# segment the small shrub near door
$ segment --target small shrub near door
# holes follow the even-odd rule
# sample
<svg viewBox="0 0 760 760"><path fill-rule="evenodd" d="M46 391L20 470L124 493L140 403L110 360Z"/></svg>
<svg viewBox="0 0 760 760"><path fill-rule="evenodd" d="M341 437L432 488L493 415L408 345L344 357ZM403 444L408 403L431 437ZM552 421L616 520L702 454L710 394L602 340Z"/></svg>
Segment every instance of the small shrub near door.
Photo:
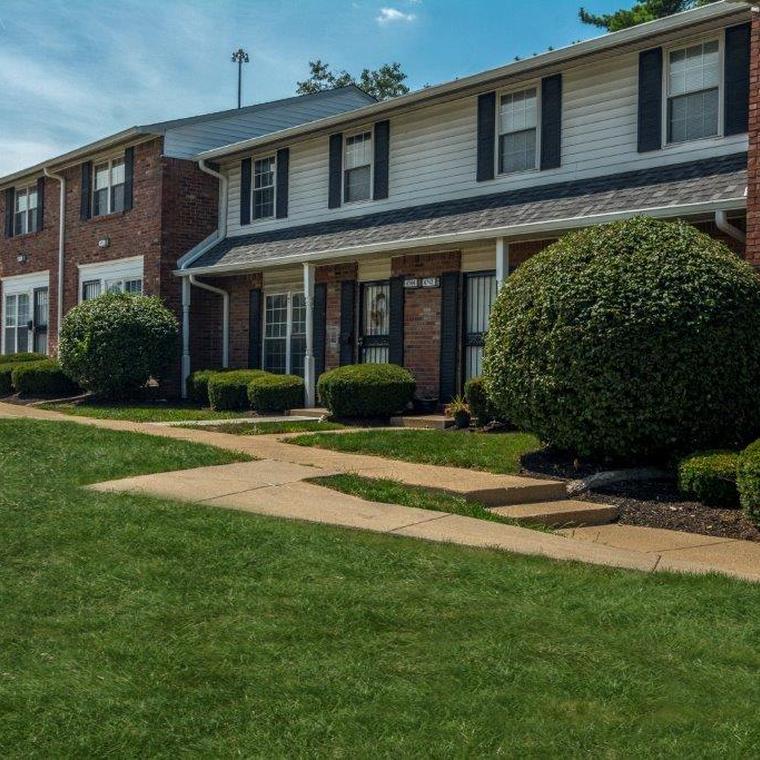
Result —
<svg viewBox="0 0 760 760"><path fill-rule="evenodd" d="M95 299L86 301L73 308L63 320L60 345L60 362L65 372L83 388L112 399L123 399L137 394L151 378L159 380L176 364L178 357L178 323L174 316L158 298L124 294L106 294Z"/></svg>
<svg viewBox="0 0 760 760"><path fill-rule="evenodd" d="M207 369L194 371L188 378L187 383L188 399L201 406L206 407L210 405L208 386L211 377L217 374L231 371L226 369Z"/></svg>
<svg viewBox="0 0 760 760"><path fill-rule="evenodd" d="M248 390L249 385L254 379L269 374L260 370L233 370L229 371L213 373L207 383L209 400L211 408L217 411L226 411L245 410L249 409Z"/></svg>
<svg viewBox="0 0 760 760"><path fill-rule="evenodd" d="M60 398L75 395L80 390L63 371L59 363L51 358L36 362L23 362L15 366L12 375L12 383L15 390L22 396L37 398Z"/></svg>
<svg viewBox="0 0 760 760"><path fill-rule="evenodd" d="M734 508L739 506L739 495L737 489L737 472L739 453L732 451L713 451L694 454L681 460L678 467L678 480L679 488L686 497L695 499L708 506Z"/></svg>
<svg viewBox="0 0 760 760"><path fill-rule="evenodd" d="M507 420L498 410L488 398L485 389L483 378L477 377L469 380L465 383L465 397L473 418L479 427L483 427L493 422L505 424Z"/></svg>
<svg viewBox="0 0 760 760"><path fill-rule="evenodd" d="M416 386L414 378L408 370L394 364L362 364L343 366L324 373L318 380L318 392L321 400L333 415L338 417L385 418L404 411L413 398Z"/></svg>
<svg viewBox="0 0 760 760"><path fill-rule="evenodd" d="M248 398L251 408L259 414L274 413L280 413L295 408L302 407L304 399L304 382L300 377L291 375L266 374L252 380L248 386Z"/></svg>

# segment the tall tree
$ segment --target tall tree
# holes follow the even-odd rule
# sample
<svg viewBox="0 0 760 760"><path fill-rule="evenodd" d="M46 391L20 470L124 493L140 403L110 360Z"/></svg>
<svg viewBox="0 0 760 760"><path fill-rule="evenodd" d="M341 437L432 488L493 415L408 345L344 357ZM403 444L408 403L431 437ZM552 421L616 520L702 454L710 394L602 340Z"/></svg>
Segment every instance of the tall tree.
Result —
<svg viewBox="0 0 760 760"><path fill-rule="evenodd" d="M594 14L581 7L579 11L580 20L584 23L606 29L609 32L613 32L677 13L688 10L694 7L709 4L717 0L641 0L628 9L622 9L609 14Z"/></svg>
<svg viewBox="0 0 760 760"><path fill-rule="evenodd" d="M363 69L358 79L354 77L345 70L338 72L333 71L328 64L319 59L309 62L310 74L308 79L297 82L297 94L310 94L325 90L354 84L366 92L379 100L383 100L405 94L410 90L403 82L408 78L398 62L383 65L374 70Z"/></svg>

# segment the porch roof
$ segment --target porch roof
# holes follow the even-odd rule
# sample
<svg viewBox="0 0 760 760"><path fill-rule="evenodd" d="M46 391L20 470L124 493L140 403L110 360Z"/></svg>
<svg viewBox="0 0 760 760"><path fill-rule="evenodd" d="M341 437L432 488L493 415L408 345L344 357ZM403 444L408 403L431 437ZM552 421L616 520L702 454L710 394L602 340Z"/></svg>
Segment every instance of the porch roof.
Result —
<svg viewBox="0 0 760 760"><path fill-rule="evenodd" d="M718 210L742 209L746 206L747 153L740 153L698 161L661 166L618 174L435 203L227 238L202 253L186 270L192 273L263 269L271 266L394 249L435 245L513 235L528 235L580 227L644 213L663 217L692 216Z"/></svg>

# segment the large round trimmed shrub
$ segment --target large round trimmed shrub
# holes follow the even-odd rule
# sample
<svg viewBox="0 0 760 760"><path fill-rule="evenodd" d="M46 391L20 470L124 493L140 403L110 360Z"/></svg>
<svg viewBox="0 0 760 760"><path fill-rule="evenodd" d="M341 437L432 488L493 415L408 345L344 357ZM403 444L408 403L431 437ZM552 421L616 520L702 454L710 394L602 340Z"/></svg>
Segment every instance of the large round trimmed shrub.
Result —
<svg viewBox="0 0 760 760"><path fill-rule="evenodd" d="M59 358L64 371L83 388L111 398L127 398L144 386L150 378L159 379L177 363L178 321L158 298L123 294L107 294L79 304L67 314L62 325Z"/></svg>
<svg viewBox="0 0 760 760"><path fill-rule="evenodd" d="M249 402L252 409L259 414L272 413L278 413L302 406L304 401L304 382L302 378L292 375L265 374L255 378L248 384L247 393Z"/></svg>
<svg viewBox="0 0 760 760"><path fill-rule="evenodd" d="M322 402L334 416L341 417L376 418L384 418L404 410L413 398L416 385L414 378L409 371L397 365L389 364L359 364L340 367L324 373L318 380L318 393Z"/></svg>
<svg viewBox="0 0 760 760"><path fill-rule="evenodd" d="M672 223L641 217L622 222L590 228L567 235L527 261L508 279L496 299L486 340L484 373L489 397L514 424L538 434L544 441L582 455L634 460L712 448L730 448L755 436L760 429L760 405L756 399L760 375L760 281L751 268L726 247L686 223Z"/></svg>
<svg viewBox="0 0 760 760"><path fill-rule="evenodd" d="M245 410L249 409L248 392L248 386L253 379L269 374L261 370L231 370L220 372L215 372L207 380L208 395L211 408L217 411L234 411Z"/></svg>
<svg viewBox="0 0 760 760"><path fill-rule="evenodd" d="M735 508L739 506L739 497L737 489L737 471L739 456L738 452L727 450L696 453L681 460L678 466L678 483L680 491L687 497L695 499L708 506Z"/></svg>
<svg viewBox="0 0 760 760"><path fill-rule="evenodd" d="M22 396L38 398L60 398L76 394L79 390L76 385L63 371L59 363L52 359L45 359L37 362L23 361L16 365L12 373L12 384L15 390Z"/></svg>

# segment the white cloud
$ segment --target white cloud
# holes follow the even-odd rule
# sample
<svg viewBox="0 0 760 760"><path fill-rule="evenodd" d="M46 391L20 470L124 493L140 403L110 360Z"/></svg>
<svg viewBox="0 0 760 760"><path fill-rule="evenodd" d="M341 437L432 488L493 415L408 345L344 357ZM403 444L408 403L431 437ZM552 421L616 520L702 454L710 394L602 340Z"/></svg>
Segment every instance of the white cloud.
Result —
<svg viewBox="0 0 760 760"><path fill-rule="evenodd" d="M395 8L384 7L380 9L379 15L376 18L377 22L382 25L386 25L399 22L404 23L409 23L415 20L416 15L412 13L406 13Z"/></svg>

